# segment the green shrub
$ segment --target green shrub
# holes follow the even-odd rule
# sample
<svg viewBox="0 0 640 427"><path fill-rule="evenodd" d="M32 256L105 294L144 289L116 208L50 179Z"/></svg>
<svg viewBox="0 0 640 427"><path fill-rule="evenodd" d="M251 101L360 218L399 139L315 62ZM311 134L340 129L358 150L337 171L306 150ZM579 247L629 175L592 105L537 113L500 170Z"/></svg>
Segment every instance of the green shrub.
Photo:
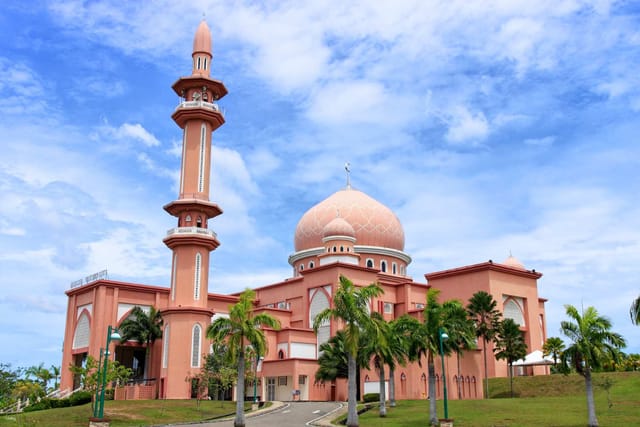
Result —
<svg viewBox="0 0 640 427"><path fill-rule="evenodd" d="M378 402L380 398L380 397L379 393L368 393L363 395L363 402L365 403Z"/></svg>
<svg viewBox="0 0 640 427"><path fill-rule="evenodd" d="M24 407L24 412L30 412L42 410L51 409L52 407L51 403L51 399L45 398L34 404L30 405L25 408Z"/></svg>
<svg viewBox="0 0 640 427"><path fill-rule="evenodd" d="M93 394L91 392L87 391L78 391L80 392L73 393L69 398L70 406L76 406L85 404L91 402Z"/></svg>
<svg viewBox="0 0 640 427"><path fill-rule="evenodd" d="M69 398L65 398L61 399L50 399L51 403L51 408L62 408L71 406L71 404Z"/></svg>

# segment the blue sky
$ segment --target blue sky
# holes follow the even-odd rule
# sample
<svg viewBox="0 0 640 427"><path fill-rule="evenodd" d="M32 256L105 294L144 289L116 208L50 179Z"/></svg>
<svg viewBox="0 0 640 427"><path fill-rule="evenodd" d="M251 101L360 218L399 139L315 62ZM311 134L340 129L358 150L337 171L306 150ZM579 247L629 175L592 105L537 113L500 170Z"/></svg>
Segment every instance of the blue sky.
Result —
<svg viewBox="0 0 640 427"><path fill-rule="evenodd" d="M286 259L293 250L293 232L305 210L345 185L344 162L351 162L352 184L396 211L406 231L406 251L414 258L408 274L422 282L424 273L513 256L544 274L538 290L547 301L548 335L558 337L565 304L595 306L629 342L628 352L640 352L640 328L631 325L628 312L632 300L640 294L640 144L640 9L636 3L600 1L531 1L257 2L197 1L193 2L4 1L0 9L0 338L0 361L19 366L60 364L68 283L107 268L112 279L167 286L170 275L170 252L161 241L174 222L161 206L176 198L181 132L169 117L179 100L170 87L178 77L190 74L192 39L203 12L212 30L214 51L212 74L224 82L230 93L221 102L228 122L214 134L211 198L226 211L211 224L222 244L212 255L210 292L228 293L281 280L292 274Z"/></svg>

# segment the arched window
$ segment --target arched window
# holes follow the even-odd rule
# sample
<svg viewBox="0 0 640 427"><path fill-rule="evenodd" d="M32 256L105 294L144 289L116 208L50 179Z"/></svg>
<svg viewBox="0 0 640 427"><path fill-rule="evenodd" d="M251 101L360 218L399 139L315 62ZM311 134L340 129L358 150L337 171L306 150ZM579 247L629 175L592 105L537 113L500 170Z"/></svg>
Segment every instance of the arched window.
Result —
<svg viewBox="0 0 640 427"><path fill-rule="evenodd" d="M279 350L278 353L278 359L282 360L283 358L284 360L284 352L283 350Z"/></svg>
<svg viewBox="0 0 640 427"><path fill-rule="evenodd" d="M197 252L195 259L195 264L194 271L195 269L194 286L194 298L195 300L199 300L200 296L201 280L201 254Z"/></svg>
<svg viewBox="0 0 640 427"><path fill-rule="evenodd" d="M381 270L382 272L386 272L387 270L387 262L383 260L382 262L381 260Z"/></svg>
<svg viewBox="0 0 640 427"><path fill-rule="evenodd" d="M301 263L299 266L299 270L302 271L304 270L304 264Z"/></svg>
<svg viewBox="0 0 640 427"><path fill-rule="evenodd" d="M72 345L72 349L77 349L87 347L89 346L90 328L90 323L89 318L86 312L83 312L78 320L74 336Z"/></svg>
<svg viewBox="0 0 640 427"><path fill-rule="evenodd" d="M201 336L201 328L199 324L194 324L192 331L192 344L191 363L191 367L196 368L200 368Z"/></svg>
<svg viewBox="0 0 640 427"><path fill-rule="evenodd" d="M170 330L170 326L166 324L164 331L162 338L163 338L163 346L162 367L167 369L168 365L168 354L169 346Z"/></svg>
<svg viewBox="0 0 640 427"><path fill-rule="evenodd" d="M344 246L340 246L340 252L344 252Z"/></svg>
<svg viewBox="0 0 640 427"><path fill-rule="evenodd" d="M516 301L512 299L508 299L504 305L503 313L503 317L511 319L520 326L525 326L524 316L523 316L521 308Z"/></svg>
<svg viewBox="0 0 640 427"><path fill-rule="evenodd" d="M367 259L366 262L366 267L369 268L374 268L374 263L373 259Z"/></svg>
<svg viewBox="0 0 640 427"><path fill-rule="evenodd" d="M394 261L392 264L392 274L397 274L397 265Z"/></svg>
<svg viewBox="0 0 640 427"><path fill-rule="evenodd" d="M315 263L312 261L310 261L309 264L309 268L311 269L315 267Z"/></svg>
<svg viewBox="0 0 640 427"><path fill-rule="evenodd" d="M197 59L197 69L199 70L201 67L201 59L199 56Z"/></svg>
<svg viewBox="0 0 640 427"><path fill-rule="evenodd" d="M199 164L198 187L198 191L203 193L204 189L205 170L206 156L206 124L202 122L201 129L201 134L199 154Z"/></svg>
<svg viewBox="0 0 640 427"><path fill-rule="evenodd" d="M177 253L174 253L173 262L173 267L171 283L171 297L172 301L175 300L176 286L177 276L176 278L177 272L177 264L178 258Z"/></svg>
<svg viewBox="0 0 640 427"><path fill-rule="evenodd" d="M205 69L206 71L207 67L207 58L205 58L207 57L203 58L203 69Z"/></svg>
<svg viewBox="0 0 640 427"><path fill-rule="evenodd" d="M334 245L333 250L334 253L337 252L337 247L335 246Z"/></svg>

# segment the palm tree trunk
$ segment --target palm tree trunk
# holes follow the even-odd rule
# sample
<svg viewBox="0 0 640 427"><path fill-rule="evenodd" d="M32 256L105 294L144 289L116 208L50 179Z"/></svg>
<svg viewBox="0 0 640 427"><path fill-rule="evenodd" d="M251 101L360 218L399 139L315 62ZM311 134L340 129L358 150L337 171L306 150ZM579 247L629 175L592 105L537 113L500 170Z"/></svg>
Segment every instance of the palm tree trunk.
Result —
<svg viewBox="0 0 640 427"><path fill-rule="evenodd" d="M384 363L380 361L379 366L379 417L386 417L387 412L386 409L386 404L385 381L385 376Z"/></svg>
<svg viewBox="0 0 640 427"><path fill-rule="evenodd" d="M356 382L356 361L353 355L348 351L348 412L346 424L347 427L359 427L359 423L357 410L356 389L358 385Z"/></svg>
<svg viewBox="0 0 640 427"><path fill-rule="evenodd" d="M236 416L234 422L234 427L245 427L244 404L245 390L244 392L245 374L245 363L244 352L240 350L238 358L238 376L236 388Z"/></svg>
<svg viewBox="0 0 640 427"><path fill-rule="evenodd" d="M510 397L512 398L514 397L513 392L513 367L512 363L509 363L508 366L509 371L510 387Z"/></svg>
<svg viewBox="0 0 640 427"><path fill-rule="evenodd" d="M599 424L596 415L594 399L593 394L593 387L591 373L590 368L587 366L584 373L586 392L587 397L588 415L589 420L588 425L590 427L597 427Z"/></svg>
<svg viewBox="0 0 640 427"><path fill-rule="evenodd" d="M436 403L436 390L435 373L435 369L433 355L429 351L428 360L428 368L429 388L428 392L429 398L429 403L430 425L438 425L438 421Z"/></svg>
<svg viewBox="0 0 640 427"><path fill-rule="evenodd" d="M389 387L390 397L389 395L390 403L390 407L394 407L396 406L395 395L395 371L394 367L390 366L389 369Z"/></svg>
<svg viewBox="0 0 640 427"><path fill-rule="evenodd" d="M462 399L461 386L461 372L460 357L460 353L456 351L457 361L457 378L458 376L457 383L457 387L458 399L460 400Z"/></svg>
<svg viewBox="0 0 640 427"><path fill-rule="evenodd" d="M486 338L483 337L483 345L484 367L484 372L485 394L485 399L489 399L489 392L488 377L487 352L487 342Z"/></svg>

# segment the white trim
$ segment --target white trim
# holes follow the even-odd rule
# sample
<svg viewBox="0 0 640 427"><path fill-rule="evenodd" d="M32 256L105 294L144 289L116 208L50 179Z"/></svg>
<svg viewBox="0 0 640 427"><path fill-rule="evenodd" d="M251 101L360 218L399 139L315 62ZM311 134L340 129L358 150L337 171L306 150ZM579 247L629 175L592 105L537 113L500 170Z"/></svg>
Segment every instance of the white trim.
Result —
<svg viewBox="0 0 640 427"><path fill-rule="evenodd" d="M396 258L406 263L407 265L411 263L412 259L409 255L401 251L394 249L372 246L354 245L354 253L359 254L368 254L379 255ZM289 256L288 261L291 266L293 266L300 260L309 257L319 255L326 252L326 247L317 247L315 248L307 249L293 253Z"/></svg>
<svg viewBox="0 0 640 427"><path fill-rule="evenodd" d="M323 243L330 241L338 240L343 241L347 241L352 243L356 243L356 238L348 236L338 235L336 236L332 236L324 237L322 240Z"/></svg>
<svg viewBox="0 0 640 427"><path fill-rule="evenodd" d="M185 169L186 151L187 129L189 129L185 126L183 134L182 149L181 165L180 186L180 194L183 194L184 190L184 177Z"/></svg>
<svg viewBox="0 0 640 427"><path fill-rule="evenodd" d="M288 261L291 266L293 266L301 259L313 256L317 256L325 252L325 248L323 247L314 248L305 250L297 252L289 256Z"/></svg>
<svg viewBox="0 0 640 427"><path fill-rule="evenodd" d="M174 253L172 270L171 287L171 300L175 302L176 287L177 279L176 274L177 276L177 264L178 258L177 253Z"/></svg>

